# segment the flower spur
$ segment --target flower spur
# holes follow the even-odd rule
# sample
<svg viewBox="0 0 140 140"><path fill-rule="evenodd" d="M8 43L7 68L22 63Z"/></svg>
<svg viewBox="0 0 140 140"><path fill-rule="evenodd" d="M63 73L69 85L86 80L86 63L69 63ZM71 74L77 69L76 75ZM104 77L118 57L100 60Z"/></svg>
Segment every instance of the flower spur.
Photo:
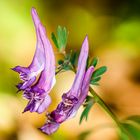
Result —
<svg viewBox="0 0 140 140"><path fill-rule="evenodd" d="M28 66L30 67L24 67L16 66L16 67L12 69L20 74L20 77L23 82L24 83L19 83L17 86L19 90L23 90L24 92L23 96L27 99L29 100L29 101L23 112L29 111L32 112L36 112L41 113L45 111L51 102L51 99L49 95L48 94L54 85L55 83L55 59L52 47L48 38L46 35L46 33L45 29L41 23L37 13L35 9L33 7L32 10L32 16L34 23L36 31L37 41L36 49L34 57L32 63ZM40 74L39 78L37 80L37 76Z"/></svg>
<svg viewBox="0 0 140 140"><path fill-rule="evenodd" d="M28 87L29 87L35 82L36 78L41 71L43 70L44 66L45 55L44 52L44 48L40 38L38 28L39 24L41 24L41 22L35 9L33 7L31 12L32 16L32 17L34 24L36 32L36 36L37 40L35 53L33 59L31 63L28 67L17 66L11 69L19 73L20 78L23 82L18 84L17 87L20 90L18 91L23 90L24 90Z"/></svg>
<svg viewBox="0 0 140 140"><path fill-rule="evenodd" d="M38 80L34 85L29 88L29 90L25 90L24 94L25 98L29 99L30 100L28 104L24 110L24 112L28 111L32 112L36 112L41 113L45 111L50 104L51 103L51 99L49 95L48 95L50 91L53 87L55 83L55 60L53 52L52 47L47 37L46 37L44 28L40 23L39 28L39 35L40 33L42 43L43 43L46 56L45 57L45 65L43 71L42 71L40 76Z"/></svg>

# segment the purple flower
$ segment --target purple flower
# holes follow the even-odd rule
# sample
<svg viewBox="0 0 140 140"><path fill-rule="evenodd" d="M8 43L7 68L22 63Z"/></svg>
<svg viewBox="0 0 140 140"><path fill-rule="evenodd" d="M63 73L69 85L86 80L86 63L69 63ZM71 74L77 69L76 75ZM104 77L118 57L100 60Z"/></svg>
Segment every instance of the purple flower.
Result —
<svg viewBox="0 0 140 140"><path fill-rule="evenodd" d="M62 100L54 111L47 115L48 117L48 119L44 126L40 128L42 132L43 132L49 135L53 133L58 129L60 124L66 120L75 116L80 106L81 106L85 99L88 93L90 81L94 68L92 65L86 72L86 66L88 54L88 48L89 50L88 43L88 38L86 37L82 45L82 46L78 62L78 66L76 76L73 84L71 89L66 93L62 95Z"/></svg>
<svg viewBox="0 0 140 140"><path fill-rule="evenodd" d="M45 54L45 58L44 60L45 62L43 71L42 71L40 76L37 82L32 86L26 90L25 89L24 96L24 97L30 100L28 104L24 110L24 112L28 111L32 112L36 112L41 113L45 111L50 104L51 103L51 99L49 95L48 94L54 85L55 83L55 58L53 52L52 47L47 37L46 36L44 28L40 23L39 28L39 33L42 43L44 47Z"/></svg>
<svg viewBox="0 0 140 140"><path fill-rule="evenodd" d="M29 101L25 109L24 108L24 112L28 111L32 112L36 112L41 113L45 111L50 104L51 103L51 99L49 95L48 95L55 83L55 59L52 47L46 35L46 33L45 29L41 23L37 14L36 10L33 7L32 10L32 16L36 30L37 42L35 54L32 62L28 67L24 67L16 66L16 67L12 69L20 74L20 78L24 82L19 84L16 86L20 89L18 90L23 90L24 92L23 96L27 99L29 100ZM40 74L40 75L37 81L37 76Z"/></svg>
<svg viewBox="0 0 140 140"><path fill-rule="evenodd" d="M38 27L39 29L39 24L41 24L40 20L36 11L33 7L31 12L34 24L35 25L36 33L37 40L36 49L33 59L31 63L28 67L16 66L13 70L19 73L20 77L20 78L23 82L17 85L17 87L19 90L23 90L25 89L34 83L38 74L43 70L44 66L45 57L43 44L42 43L40 35L39 37L39 33L38 29L39 31Z"/></svg>

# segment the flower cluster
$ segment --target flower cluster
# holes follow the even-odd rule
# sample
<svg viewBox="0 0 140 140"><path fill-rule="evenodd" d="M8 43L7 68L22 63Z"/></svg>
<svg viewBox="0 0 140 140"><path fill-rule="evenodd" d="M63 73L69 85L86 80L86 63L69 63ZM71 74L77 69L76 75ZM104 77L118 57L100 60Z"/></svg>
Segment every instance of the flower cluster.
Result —
<svg viewBox="0 0 140 140"><path fill-rule="evenodd" d="M20 78L22 82L17 85L18 91L23 91L23 97L29 101L23 112L29 111L32 112L42 113L47 110L47 109L51 103L51 98L49 94L51 91L55 83L55 75L63 71L70 70L74 71L76 73L74 81L70 90L62 94L62 99L54 110L46 113L47 120L43 126L39 129L45 134L50 135L57 131L61 124L67 120L75 116L79 108L83 105L84 109L81 115L79 123L83 122L83 119L87 120L88 114L90 110L94 103L98 103L110 116L114 121L116 123L117 129L119 133L120 139L134 139L138 140L140 137L140 130L139 128L140 116L131 116L123 120L119 120L114 113L110 110L106 104L91 87L90 84L94 85L98 85L102 75L106 72L107 68L106 66L102 66L96 69L96 66L98 62L98 58L89 58L88 55L89 51L88 36L86 36L82 44L79 56L76 52L71 51L69 54L65 50L67 43L67 39L68 33L65 27L58 26L56 36L52 32L52 39L59 52L64 55L64 59L58 61L59 66L57 68L55 62L55 58L52 46L46 34L46 31L40 20L35 8L32 8L31 12L36 32L36 36L37 40L35 53L33 59L31 63L28 67L16 66L12 70L19 73ZM82 138L91 132L91 130L80 134ZM91 95L87 95L90 90Z"/></svg>
<svg viewBox="0 0 140 140"><path fill-rule="evenodd" d="M55 59L53 51L52 46L46 35L46 32L44 27L41 22L35 9L33 7L32 10L32 16L36 31L37 41L36 50L31 64L27 67L16 66L13 70L19 73L21 81L23 82L17 85L18 91L24 91L23 96L30 101L28 103L24 110L25 113L27 111L41 113L45 111L47 109L51 102L51 97L50 99L49 93L53 87L55 83ZM88 41L88 37L86 36L83 42L78 60L78 65L76 74L75 79L71 88L68 92L63 94L62 96L62 100L58 105L55 110L50 113L47 113L47 121L44 126L41 127L40 130L45 133L49 135L53 133L59 128L60 124L70 118L74 117L76 114L80 106L82 105L86 98L88 94L90 82L91 77L94 70L94 66L90 66L87 70L86 68L89 49Z"/></svg>

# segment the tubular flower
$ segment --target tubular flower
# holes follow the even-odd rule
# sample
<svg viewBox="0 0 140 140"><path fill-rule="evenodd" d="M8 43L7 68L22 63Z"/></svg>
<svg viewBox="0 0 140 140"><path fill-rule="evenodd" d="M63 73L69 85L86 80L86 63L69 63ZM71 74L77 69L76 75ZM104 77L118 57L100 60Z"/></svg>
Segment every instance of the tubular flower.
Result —
<svg viewBox="0 0 140 140"><path fill-rule="evenodd" d="M25 89L24 96L24 97L30 100L28 104L24 110L24 112L28 111L29 110L31 112L36 112L41 113L45 111L50 104L51 103L51 99L49 95L48 94L54 85L55 83L55 58L53 52L52 47L47 37L46 36L44 28L40 23L39 28L39 33L42 43L44 47L45 55L45 62L43 71L42 71L40 76L37 82L32 86L26 90Z"/></svg>
<svg viewBox="0 0 140 140"><path fill-rule="evenodd" d="M24 67L16 66L13 70L19 73L20 77L23 82L23 83L18 84L17 86L19 90L23 90L24 92L23 96L27 99L29 100L29 101L25 109L24 108L24 112L28 111L32 112L36 112L41 113L45 111L51 102L51 99L49 95L48 95L55 83L55 59L52 47L48 38L46 35L46 33L45 29L41 23L37 14L36 10L33 7L32 9L32 16L34 23L36 31L37 41L36 49L34 57L32 62L28 67ZM37 76L40 74L40 75L37 81Z"/></svg>
<svg viewBox="0 0 140 140"><path fill-rule="evenodd" d="M39 29L39 24L41 24L41 22L35 9L33 7L31 12L32 16L32 17L34 24L36 32L36 36L37 40L36 49L33 59L31 63L28 67L17 66L12 69L13 70L19 73L20 77L20 78L23 82L17 85L17 88L20 90L25 90L26 88L31 86L35 81L38 74L43 70L44 66L45 57L43 56L45 56L44 52L44 48L40 37L39 34L38 27Z"/></svg>
<svg viewBox="0 0 140 140"><path fill-rule="evenodd" d="M48 119L44 126L40 128L42 132L43 132L49 135L53 133L58 129L60 124L66 120L70 118L74 117L80 107L84 101L88 93L90 81L94 68L93 66L89 67L87 71L86 70L86 66L88 54L88 48L89 50L88 43L88 38L86 37L82 45L82 46L78 62L78 66L76 76L73 84L71 89L66 93L62 95L62 100L59 104L56 109L47 115L48 117Z"/></svg>

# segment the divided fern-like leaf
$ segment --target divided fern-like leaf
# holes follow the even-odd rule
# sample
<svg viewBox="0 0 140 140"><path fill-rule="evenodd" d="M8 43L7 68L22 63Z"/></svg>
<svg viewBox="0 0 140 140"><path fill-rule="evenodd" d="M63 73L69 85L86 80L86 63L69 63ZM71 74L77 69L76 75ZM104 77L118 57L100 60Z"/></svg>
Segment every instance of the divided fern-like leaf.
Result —
<svg viewBox="0 0 140 140"><path fill-rule="evenodd" d="M80 125L85 118L86 122L88 117L89 112L92 107L94 103L94 101L92 97L88 96L85 103L86 103L86 105L81 115L79 123Z"/></svg>

